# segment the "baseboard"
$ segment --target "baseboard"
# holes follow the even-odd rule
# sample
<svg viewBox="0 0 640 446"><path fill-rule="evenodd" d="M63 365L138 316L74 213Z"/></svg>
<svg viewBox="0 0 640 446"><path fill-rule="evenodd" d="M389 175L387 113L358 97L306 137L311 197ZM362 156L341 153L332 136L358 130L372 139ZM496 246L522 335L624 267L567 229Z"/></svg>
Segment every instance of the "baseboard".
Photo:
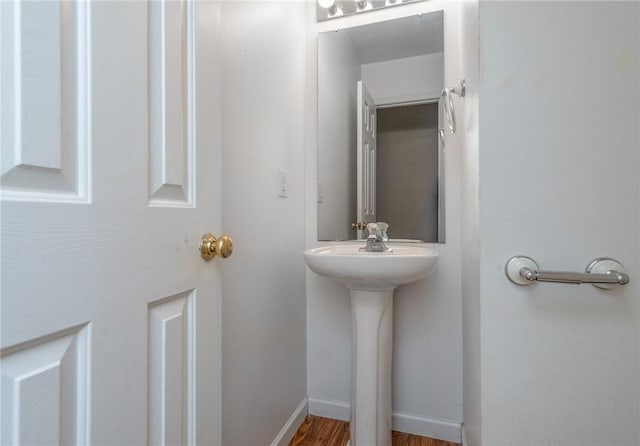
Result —
<svg viewBox="0 0 640 446"><path fill-rule="evenodd" d="M450 420L422 417L411 414L399 412L393 412L392 419L393 429L398 431L427 437L457 443L461 443L461 423Z"/></svg>
<svg viewBox="0 0 640 446"><path fill-rule="evenodd" d="M397 431L442 440L458 443L461 443L461 423L449 420L421 417L411 414L399 412L393 412L392 417L393 429ZM347 421L350 419L350 405L348 402L333 400L327 400L315 398L308 398L308 410L309 414L319 416Z"/></svg>
<svg viewBox="0 0 640 446"><path fill-rule="evenodd" d="M468 446L468 442L466 434L466 430L464 424L462 424L461 427L461 442L462 446Z"/></svg>
<svg viewBox="0 0 640 446"><path fill-rule="evenodd" d="M308 400L305 398L294 411L288 420L271 444L271 446L286 446L288 445L300 426L303 422L308 412Z"/></svg>
<svg viewBox="0 0 640 446"><path fill-rule="evenodd" d="M345 421L349 421L351 415L349 402L334 400L319 399L310 397L308 400L308 408L309 414L329 418Z"/></svg>

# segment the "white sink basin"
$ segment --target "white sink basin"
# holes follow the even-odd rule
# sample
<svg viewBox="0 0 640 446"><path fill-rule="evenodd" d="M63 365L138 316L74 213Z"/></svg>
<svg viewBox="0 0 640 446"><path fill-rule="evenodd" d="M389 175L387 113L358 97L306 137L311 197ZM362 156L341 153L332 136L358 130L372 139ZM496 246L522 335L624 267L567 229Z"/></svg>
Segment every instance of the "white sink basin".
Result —
<svg viewBox="0 0 640 446"><path fill-rule="evenodd" d="M328 277L342 283L350 289L373 290L383 290L393 289L398 286L423 279L431 273L437 263L439 254L432 249L416 244L399 245L393 244L387 245L392 248L392 252L366 252L358 250L366 244L362 241L357 243L345 243L311 249L304 251L305 262L311 270L320 275Z"/></svg>

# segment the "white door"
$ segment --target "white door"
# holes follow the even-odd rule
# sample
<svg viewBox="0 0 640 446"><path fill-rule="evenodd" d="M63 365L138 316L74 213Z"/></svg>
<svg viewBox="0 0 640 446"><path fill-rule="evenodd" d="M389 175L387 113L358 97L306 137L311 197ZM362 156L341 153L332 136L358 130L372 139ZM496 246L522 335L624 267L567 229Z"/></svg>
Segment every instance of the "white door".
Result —
<svg viewBox="0 0 640 446"><path fill-rule="evenodd" d="M220 231L219 124L216 56L217 5L187 1L156 2L79 2L74 1L0 2L1 71L2 315L2 444L100 444L119 445L220 443L220 259L204 262L197 249L202 233Z"/></svg>
<svg viewBox="0 0 640 446"><path fill-rule="evenodd" d="M357 186L357 220L360 224L357 231L357 239L363 238L365 225L376 220L376 128L377 118L376 105L362 81L357 81Z"/></svg>

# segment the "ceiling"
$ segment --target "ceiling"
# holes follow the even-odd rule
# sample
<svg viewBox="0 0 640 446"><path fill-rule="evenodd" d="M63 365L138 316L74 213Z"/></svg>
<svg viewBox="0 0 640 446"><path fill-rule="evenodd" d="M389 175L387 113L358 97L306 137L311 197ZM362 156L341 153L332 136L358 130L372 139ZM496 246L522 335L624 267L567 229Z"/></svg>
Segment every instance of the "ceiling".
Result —
<svg viewBox="0 0 640 446"><path fill-rule="evenodd" d="M437 53L444 52L443 11L438 11L432 13L413 16L349 28L341 30L349 35L360 58L360 62L364 64Z"/></svg>

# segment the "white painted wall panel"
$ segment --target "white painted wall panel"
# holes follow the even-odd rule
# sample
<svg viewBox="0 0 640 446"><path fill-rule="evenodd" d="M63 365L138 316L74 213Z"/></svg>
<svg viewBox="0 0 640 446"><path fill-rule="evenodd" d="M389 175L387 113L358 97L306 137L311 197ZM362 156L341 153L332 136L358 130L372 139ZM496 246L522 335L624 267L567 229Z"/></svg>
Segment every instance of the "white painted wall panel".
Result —
<svg viewBox="0 0 640 446"><path fill-rule="evenodd" d="M222 167L223 231L232 235L236 249L221 267L224 278L222 340L223 445L270 445L306 396L305 373L305 305L304 264L301 253L304 248L304 116L305 30L307 2L248 1L222 3ZM278 198L278 168L287 169L288 198Z"/></svg>
<svg viewBox="0 0 640 446"><path fill-rule="evenodd" d="M640 197L640 5L636 2L481 2L480 7L480 138L481 338L482 445L524 444L635 445L640 444L639 371L640 358L639 301L640 241L638 232ZM508 281L503 273L504 261L516 254L530 255L545 269L580 270L595 256L610 256L620 260L631 274L631 283L622 289L606 292L588 285L575 286L543 283L521 289Z"/></svg>

